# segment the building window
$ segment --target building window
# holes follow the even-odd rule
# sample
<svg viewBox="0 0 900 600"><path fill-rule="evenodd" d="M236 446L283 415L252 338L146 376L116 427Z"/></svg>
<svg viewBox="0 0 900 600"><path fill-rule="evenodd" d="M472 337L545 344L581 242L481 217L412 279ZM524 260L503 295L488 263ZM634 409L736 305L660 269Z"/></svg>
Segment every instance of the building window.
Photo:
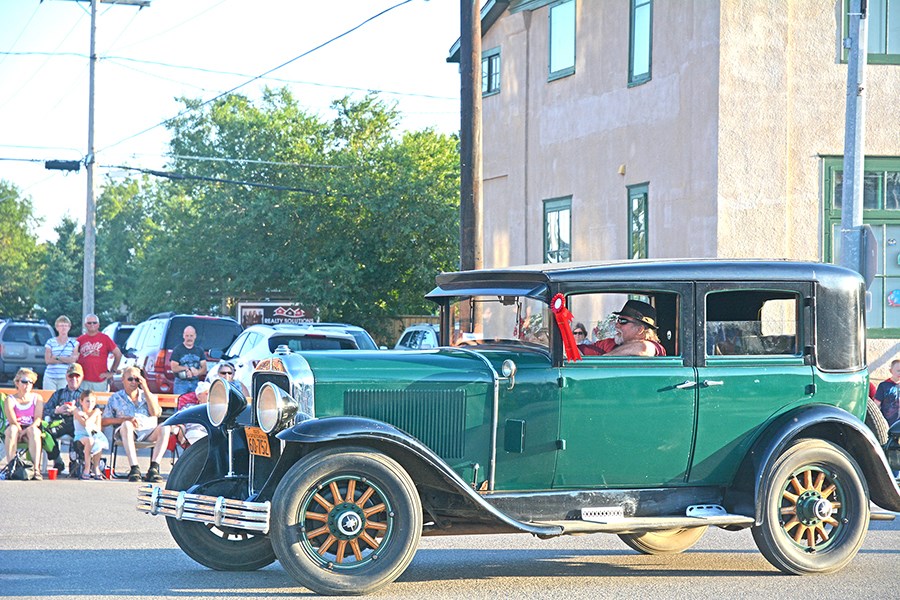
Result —
<svg viewBox="0 0 900 600"><path fill-rule="evenodd" d="M500 49L496 48L483 53L482 60L482 92L483 96L491 95L499 93L500 89Z"/></svg>
<svg viewBox="0 0 900 600"><path fill-rule="evenodd" d="M575 39L576 27L575 0L566 0L551 6L549 10L550 36L549 79L555 79L573 74L575 69Z"/></svg>
<svg viewBox="0 0 900 600"><path fill-rule="evenodd" d="M868 0L867 6L868 34L868 50L867 63L872 64L900 64L900 0ZM849 36L849 18L850 0L844 0L843 38ZM848 56L848 52L845 48L843 57L846 62Z"/></svg>
<svg viewBox="0 0 900 600"><path fill-rule="evenodd" d="M870 288L872 302L867 314L867 326L871 337L900 337L900 157L886 158L866 158L864 162L863 195L863 221L871 226L876 237L878 258L875 279ZM840 258L842 193L843 189L843 157L830 157L824 159L824 255L826 261L838 263Z"/></svg>
<svg viewBox="0 0 900 600"><path fill-rule="evenodd" d="M571 197L544 201L544 263L552 263L569 262L571 258Z"/></svg>
<svg viewBox="0 0 900 600"><path fill-rule="evenodd" d="M630 23L629 85L636 85L651 80L652 29L652 0L631 0Z"/></svg>
<svg viewBox="0 0 900 600"><path fill-rule="evenodd" d="M648 183L628 187L628 214L629 240L628 259L639 259L648 258Z"/></svg>

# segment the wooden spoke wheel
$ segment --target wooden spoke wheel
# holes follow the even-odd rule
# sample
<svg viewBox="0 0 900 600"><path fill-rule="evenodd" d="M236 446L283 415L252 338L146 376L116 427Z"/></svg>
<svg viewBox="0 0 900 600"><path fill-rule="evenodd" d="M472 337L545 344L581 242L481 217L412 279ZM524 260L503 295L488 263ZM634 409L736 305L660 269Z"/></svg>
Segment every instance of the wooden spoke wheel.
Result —
<svg viewBox="0 0 900 600"><path fill-rule="evenodd" d="M320 594L335 595L370 593L395 580L406 568L414 556L422 529L423 515L420 499L412 479L396 461L375 451L355 448L327 448L306 456L289 469L276 490L273 500L271 537L275 552L287 572L303 585Z"/></svg>
<svg viewBox="0 0 900 600"><path fill-rule="evenodd" d="M782 454L767 477L764 501L763 523L753 528L753 536L760 550L769 562L784 572L798 574L831 572L840 569L854 557L863 541L869 523L869 508L868 493L861 470L853 458L839 446L823 440L808 439L797 442Z"/></svg>

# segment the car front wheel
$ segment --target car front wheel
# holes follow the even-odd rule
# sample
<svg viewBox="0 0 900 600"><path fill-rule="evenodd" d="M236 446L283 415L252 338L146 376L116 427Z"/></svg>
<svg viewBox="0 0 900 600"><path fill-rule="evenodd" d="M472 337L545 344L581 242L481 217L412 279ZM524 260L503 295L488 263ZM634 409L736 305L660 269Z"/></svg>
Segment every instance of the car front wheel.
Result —
<svg viewBox="0 0 900 600"><path fill-rule="evenodd" d="M841 569L856 555L863 541L869 522L868 491L860 467L848 453L835 444L822 440L804 439L789 447L776 461L765 482L763 524L752 528L753 537L760 551L771 564L785 573L796 574L826 573Z"/></svg>
<svg viewBox="0 0 900 600"><path fill-rule="evenodd" d="M212 569L224 571L247 571L259 569L272 563L276 558L268 538L263 535L236 530L222 529L212 524L190 521L182 521L167 516L166 521L171 534L178 545L186 554L199 563ZM208 441L205 436L187 448L175 464L167 482L166 489L179 491L188 489L195 483L203 468L208 454Z"/></svg>
<svg viewBox="0 0 900 600"><path fill-rule="evenodd" d="M390 457L370 450L356 449L323 449L309 455L291 467L279 484L273 499L271 536L275 552L285 570L301 584L319 594L334 595L370 593L395 580L407 568L415 553L421 533L423 520L421 503L413 481L403 468Z"/></svg>

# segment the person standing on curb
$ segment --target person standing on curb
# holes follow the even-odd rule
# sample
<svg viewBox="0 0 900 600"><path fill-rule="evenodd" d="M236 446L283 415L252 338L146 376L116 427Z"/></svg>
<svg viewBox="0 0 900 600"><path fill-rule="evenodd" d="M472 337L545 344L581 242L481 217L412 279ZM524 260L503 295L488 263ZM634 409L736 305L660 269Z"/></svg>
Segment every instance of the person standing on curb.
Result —
<svg viewBox="0 0 900 600"><path fill-rule="evenodd" d="M206 374L207 370L206 355L205 350L196 344L196 331L194 327L188 326L183 329L183 342L173 349L170 360L170 368L176 377L173 388L174 394L179 395L195 391L198 383Z"/></svg>
<svg viewBox="0 0 900 600"><path fill-rule="evenodd" d="M122 353L111 338L99 330L99 318L93 314L88 314L84 320L84 329L85 333L77 338L79 346L79 357L77 362L83 367L84 377L82 388L98 392L108 391L108 380L112 378L122 358ZM108 358L111 353L114 358L110 369L108 362Z"/></svg>

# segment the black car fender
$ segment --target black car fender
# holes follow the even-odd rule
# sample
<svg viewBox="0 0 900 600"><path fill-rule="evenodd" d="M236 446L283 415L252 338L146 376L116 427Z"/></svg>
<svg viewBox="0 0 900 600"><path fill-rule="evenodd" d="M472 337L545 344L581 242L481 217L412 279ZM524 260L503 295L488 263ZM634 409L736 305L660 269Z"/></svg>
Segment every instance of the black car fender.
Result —
<svg viewBox="0 0 900 600"><path fill-rule="evenodd" d="M197 481L207 481L225 476L229 470L229 446L227 432L221 427L214 426L209 419L207 408L205 404L201 404L183 408L167 418L163 425L170 426L190 424L198 424L203 426L207 432L209 447L207 461ZM246 457L249 453L244 435L233 435L231 452L235 456L244 457L243 463L247 462ZM249 406L238 416L237 421L241 423L246 412L249 422Z"/></svg>
<svg viewBox="0 0 900 600"><path fill-rule="evenodd" d="M848 412L830 405L808 405L786 413L773 420L758 438L744 460L735 483L736 488L746 487L752 482L756 525L761 524L764 511L763 498L767 480L777 459L796 439L813 438L828 440L842 447L857 461L865 476L871 500L881 508L900 512L900 489L893 477L886 458L874 435L864 423Z"/></svg>
<svg viewBox="0 0 900 600"><path fill-rule="evenodd" d="M444 490L457 496L472 507L486 519L511 532L515 531L550 537L562 534L562 528L554 526L537 526L519 521L500 511L488 503L444 461L420 441L390 424L367 418L348 416L335 416L307 420L277 434L278 438L286 442L317 446L332 445L373 448L390 456L404 467L418 487L430 487ZM282 458L295 454L287 451Z"/></svg>

